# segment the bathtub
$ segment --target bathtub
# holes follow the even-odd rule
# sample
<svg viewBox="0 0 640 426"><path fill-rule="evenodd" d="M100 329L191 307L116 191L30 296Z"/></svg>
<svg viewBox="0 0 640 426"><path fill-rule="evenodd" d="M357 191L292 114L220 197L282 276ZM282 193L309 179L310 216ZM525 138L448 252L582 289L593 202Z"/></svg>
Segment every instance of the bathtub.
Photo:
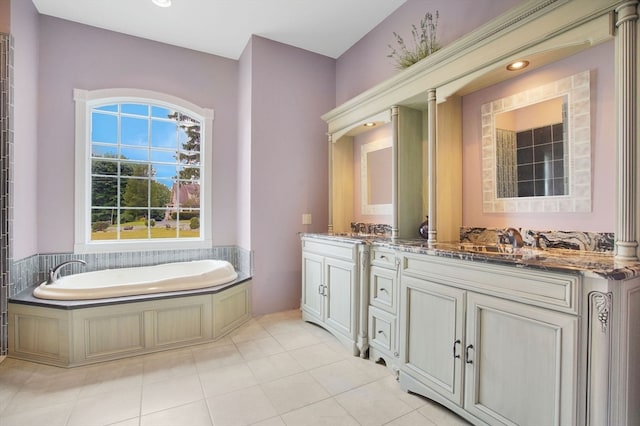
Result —
<svg viewBox="0 0 640 426"><path fill-rule="evenodd" d="M76 300L99 299L190 290L216 287L234 281L238 276L233 266L228 261L207 259L194 261L169 263L151 266L102 270L70 275L59 278L53 283L49 284L45 282L41 284L33 290L33 296L40 299L59 300Z"/></svg>

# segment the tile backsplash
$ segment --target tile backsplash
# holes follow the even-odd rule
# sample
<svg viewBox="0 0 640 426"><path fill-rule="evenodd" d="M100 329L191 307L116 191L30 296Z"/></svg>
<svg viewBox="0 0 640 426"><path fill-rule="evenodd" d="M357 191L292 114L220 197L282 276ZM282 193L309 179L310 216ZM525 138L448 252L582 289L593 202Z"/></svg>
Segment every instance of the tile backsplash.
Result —
<svg viewBox="0 0 640 426"><path fill-rule="evenodd" d="M537 235L541 246L551 249L555 248L588 251L604 253L613 253L614 247L615 237L614 233L603 233L576 231L567 231L537 230L518 228L525 244L531 245ZM476 244L495 244L498 240L499 233L504 230L503 228L495 229L490 228L468 227L462 227L460 230L460 242L468 242Z"/></svg>

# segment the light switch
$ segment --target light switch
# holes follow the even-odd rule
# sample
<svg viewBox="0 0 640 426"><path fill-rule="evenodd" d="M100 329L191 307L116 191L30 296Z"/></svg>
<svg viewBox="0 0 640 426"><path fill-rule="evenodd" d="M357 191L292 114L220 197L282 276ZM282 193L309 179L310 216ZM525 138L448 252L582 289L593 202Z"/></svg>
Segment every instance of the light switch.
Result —
<svg viewBox="0 0 640 426"><path fill-rule="evenodd" d="M312 215L309 213L304 213L306 214L302 214L302 224L304 225L308 225L312 224Z"/></svg>

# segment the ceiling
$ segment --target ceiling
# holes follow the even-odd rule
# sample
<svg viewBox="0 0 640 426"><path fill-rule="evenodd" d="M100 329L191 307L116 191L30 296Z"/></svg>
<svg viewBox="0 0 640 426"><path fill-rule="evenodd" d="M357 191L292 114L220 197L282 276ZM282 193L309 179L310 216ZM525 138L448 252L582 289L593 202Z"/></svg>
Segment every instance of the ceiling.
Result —
<svg viewBox="0 0 640 426"><path fill-rule="evenodd" d="M172 0L172 6L167 8L158 7L148 0L32 0L38 11L42 14L135 36L235 59L239 58L251 35L256 35L331 57L336 59L407 0Z"/></svg>

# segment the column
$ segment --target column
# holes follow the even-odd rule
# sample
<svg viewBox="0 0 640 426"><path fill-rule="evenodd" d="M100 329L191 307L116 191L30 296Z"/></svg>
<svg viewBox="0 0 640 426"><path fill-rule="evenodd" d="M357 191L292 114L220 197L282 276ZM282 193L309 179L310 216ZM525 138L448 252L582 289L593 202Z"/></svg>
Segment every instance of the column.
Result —
<svg viewBox="0 0 640 426"><path fill-rule="evenodd" d="M617 180L618 192L616 227L616 260L629 261L638 261L637 250L638 246L637 237L637 229L638 214L636 197L637 193L637 151L636 147L637 139L637 31L636 27L638 18L637 10L638 0L625 2L616 8L616 22L617 34L615 43L616 53L617 127Z"/></svg>

